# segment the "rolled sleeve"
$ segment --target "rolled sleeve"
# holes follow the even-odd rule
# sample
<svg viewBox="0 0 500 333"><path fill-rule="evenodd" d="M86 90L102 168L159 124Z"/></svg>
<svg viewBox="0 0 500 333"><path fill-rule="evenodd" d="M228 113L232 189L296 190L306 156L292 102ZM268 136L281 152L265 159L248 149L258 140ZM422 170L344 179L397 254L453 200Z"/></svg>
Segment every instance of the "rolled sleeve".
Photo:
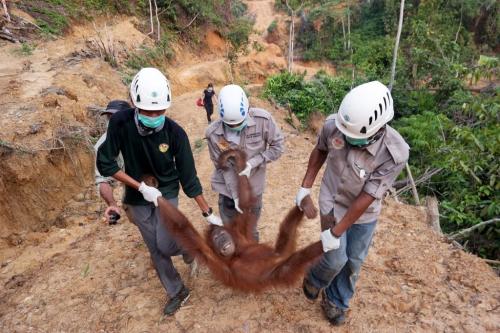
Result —
<svg viewBox="0 0 500 333"><path fill-rule="evenodd" d="M119 140L118 129L112 118L107 129L106 138L101 145L97 147L96 162L97 172L102 176L106 177L110 177L120 170L120 167L117 162L117 158L120 152L119 144Z"/></svg>
<svg viewBox="0 0 500 333"><path fill-rule="evenodd" d="M405 166L405 162L397 164L391 161L383 164L372 173L369 178L365 183L365 184L362 190L376 199L382 199L385 193L393 184L395 180Z"/></svg>
<svg viewBox="0 0 500 333"><path fill-rule="evenodd" d="M276 161L284 152L284 136L272 117L269 119L268 140L268 146L266 150L256 155L247 162L254 168L258 167L261 163L268 163L272 161Z"/></svg>
<svg viewBox="0 0 500 333"><path fill-rule="evenodd" d="M328 145L328 139L330 135L331 135L333 131L334 121L326 121L319 134L317 140L316 149L327 152L329 150Z"/></svg>

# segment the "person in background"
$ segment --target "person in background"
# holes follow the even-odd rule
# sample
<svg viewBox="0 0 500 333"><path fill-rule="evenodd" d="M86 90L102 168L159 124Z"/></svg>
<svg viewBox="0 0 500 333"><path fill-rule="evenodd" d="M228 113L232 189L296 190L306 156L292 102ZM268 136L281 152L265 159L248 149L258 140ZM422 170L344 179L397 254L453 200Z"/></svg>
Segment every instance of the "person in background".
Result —
<svg viewBox="0 0 500 333"><path fill-rule="evenodd" d="M206 111L208 124L212 123L211 119L211 115L212 117L214 107L213 98L217 96L213 87L213 83L209 83L207 87L203 92L202 98L203 102L203 105Z"/></svg>
<svg viewBox="0 0 500 333"><path fill-rule="evenodd" d="M308 195L316 177L323 164L327 163L321 183L319 199L321 227L321 239L325 253L317 264L312 267L305 277L303 283L303 290L306 297L314 301L322 290L322 308L325 316L333 325L342 325L345 320L345 313L354 294L355 286L362 265L368 253L381 209L382 198L406 164L409 156L409 147L399 133L387 124L394 116L394 103L388 88L378 81L372 81L354 88L344 98L337 113L328 117L319 135L317 143L310 156L306 173L295 200L299 207L304 197Z"/></svg>

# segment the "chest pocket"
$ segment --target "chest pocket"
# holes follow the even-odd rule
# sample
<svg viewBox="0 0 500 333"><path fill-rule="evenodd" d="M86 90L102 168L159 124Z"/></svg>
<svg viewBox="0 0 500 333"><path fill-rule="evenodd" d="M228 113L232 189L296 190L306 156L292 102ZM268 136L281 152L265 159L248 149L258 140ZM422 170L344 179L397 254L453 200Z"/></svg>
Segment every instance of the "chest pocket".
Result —
<svg viewBox="0 0 500 333"><path fill-rule="evenodd" d="M350 175L353 181L359 181L363 183L368 179L374 170L375 158L364 151L359 149L351 149L348 155L347 161L347 165L349 169Z"/></svg>
<svg viewBox="0 0 500 333"><path fill-rule="evenodd" d="M263 133L262 129L258 129L252 133L246 133L245 136L245 141L244 146L246 152L249 158L250 158L259 153L265 150L266 146L266 138L265 140L266 135L263 135Z"/></svg>
<svg viewBox="0 0 500 333"><path fill-rule="evenodd" d="M368 153L360 149L351 149L348 150L347 155L345 169L342 174L344 191L351 199L357 196L362 190L366 182L370 177L374 169L374 157Z"/></svg>

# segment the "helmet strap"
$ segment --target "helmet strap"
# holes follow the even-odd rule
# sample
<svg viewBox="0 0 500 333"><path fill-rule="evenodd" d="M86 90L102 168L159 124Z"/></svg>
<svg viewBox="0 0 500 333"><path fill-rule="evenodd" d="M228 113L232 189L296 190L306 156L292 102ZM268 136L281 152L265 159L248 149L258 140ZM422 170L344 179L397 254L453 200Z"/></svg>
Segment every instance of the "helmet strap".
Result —
<svg viewBox="0 0 500 333"><path fill-rule="evenodd" d="M345 135L344 135L348 144L354 147L363 148L368 146L374 143L380 139L385 133L385 129L386 127L385 125L377 131L374 135L368 138L364 142L360 144L359 144L355 142L359 140L357 139L352 139Z"/></svg>

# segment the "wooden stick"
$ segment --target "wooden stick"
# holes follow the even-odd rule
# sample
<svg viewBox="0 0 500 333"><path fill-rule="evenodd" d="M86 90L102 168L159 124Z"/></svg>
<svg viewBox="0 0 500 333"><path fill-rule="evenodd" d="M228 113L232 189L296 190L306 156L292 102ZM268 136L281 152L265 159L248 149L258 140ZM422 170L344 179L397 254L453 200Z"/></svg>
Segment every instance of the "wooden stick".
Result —
<svg viewBox="0 0 500 333"><path fill-rule="evenodd" d="M483 226L495 223L500 222L500 218L494 218L489 220L481 222L469 228L465 229L462 230L456 233L452 234L448 236L449 238L454 240L463 238L469 234L473 231Z"/></svg>
<svg viewBox="0 0 500 333"><path fill-rule="evenodd" d="M405 1L401 0L400 7L400 11L399 18L398 27L395 44L393 55L393 59L391 69L391 74L389 86L389 90L392 90L394 83L396 68L397 56L399 45L400 38L402 29L404 13L404 9Z"/></svg>
<svg viewBox="0 0 500 333"><path fill-rule="evenodd" d="M2 0L2 3L3 9L5 13L6 18L8 22L11 22L11 17L10 17L6 3L6 0Z"/></svg>
<svg viewBox="0 0 500 333"><path fill-rule="evenodd" d="M149 0L149 4L150 20L150 24L151 30L147 35L153 34L154 33L153 18L152 6L152 2L153 1Z"/></svg>
<svg viewBox="0 0 500 333"><path fill-rule="evenodd" d="M440 235L442 235L442 231L440 226L439 215L438 201L436 197L434 196L430 196L426 197L426 203L428 219L429 223L436 232Z"/></svg>
<svg viewBox="0 0 500 333"><path fill-rule="evenodd" d="M157 2L158 1L154 0L155 9L155 13L157 24L157 41L159 42L161 39L161 28L159 19L158 14L158 9Z"/></svg>
<svg viewBox="0 0 500 333"><path fill-rule="evenodd" d="M408 163L406 163L406 168L411 185L413 196L415 201L417 205L420 205L420 202L418 194L414 180Z"/></svg>
<svg viewBox="0 0 500 333"><path fill-rule="evenodd" d="M496 265L500 265L500 261L496 260L486 259L483 258L483 262L484 261L489 264Z"/></svg>
<svg viewBox="0 0 500 333"><path fill-rule="evenodd" d="M444 169L440 168L437 168L433 169L429 170L431 171L427 171L422 175L415 181L415 185L419 185L421 183L426 181L436 174L442 171ZM408 184L404 185L401 185L402 187L398 189L394 195L392 196L400 195L400 194L405 192L410 189L411 189L411 182L409 178L403 181L404 182ZM397 188L401 186L396 182L394 187L397 189Z"/></svg>

